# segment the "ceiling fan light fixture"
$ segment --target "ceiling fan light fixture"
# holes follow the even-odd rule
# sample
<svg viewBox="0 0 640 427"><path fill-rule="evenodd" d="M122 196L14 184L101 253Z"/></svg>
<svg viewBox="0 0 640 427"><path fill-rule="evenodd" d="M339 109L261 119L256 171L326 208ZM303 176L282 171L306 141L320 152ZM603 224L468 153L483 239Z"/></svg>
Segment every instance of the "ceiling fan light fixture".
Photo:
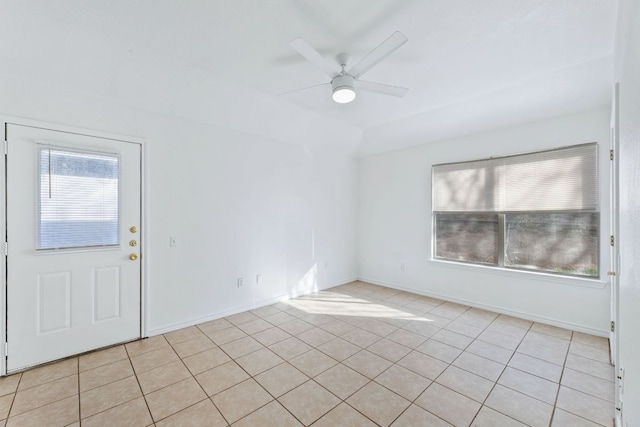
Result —
<svg viewBox="0 0 640 427"><path fill-rule="evenodd" d="M347 74L343 74L337 76L333 78L331 82L332 86L332 98L336 103L340 103L342 104L352 102L356 97L356 93L354 89L354 78Z"/></svg>

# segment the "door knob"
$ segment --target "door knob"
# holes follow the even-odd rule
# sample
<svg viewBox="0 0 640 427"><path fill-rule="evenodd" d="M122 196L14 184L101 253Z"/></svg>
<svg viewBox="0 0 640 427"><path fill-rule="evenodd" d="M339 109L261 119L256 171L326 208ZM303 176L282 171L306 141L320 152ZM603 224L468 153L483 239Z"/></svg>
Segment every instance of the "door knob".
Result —
<svg viewBox="0 0 640 427"><path fill-rule="evenodd" d="M133 227L130 227L129 231L132 233L136 233L137 231L137 227L135 226L131 226Z"/></svg>
<svg viewBox="0 0 640 427"><path fill-rule="evenodd" d="M129 259L133 261L134 261L138 259L138 255L136 253L132 253L129 255Z"/></svg>

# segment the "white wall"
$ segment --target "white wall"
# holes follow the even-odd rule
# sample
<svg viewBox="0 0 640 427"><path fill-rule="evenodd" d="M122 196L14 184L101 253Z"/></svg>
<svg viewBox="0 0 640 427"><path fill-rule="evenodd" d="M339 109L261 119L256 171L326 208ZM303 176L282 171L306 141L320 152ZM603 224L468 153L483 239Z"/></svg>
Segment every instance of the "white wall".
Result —
<svg viewBox="0 0 640 427"><path fill-rule="evenodd" d="M352 280L355 276L355 160L343 153L263 138L200 124L172 120L151 123L145 133L150 138L149 175L150 196L149 251L150 328L152 333L181 324L189 324L210 317L263 305L283 296L294 296ZM169 248L169 235L177 236L178 248ZM245 280L242 289L236 286L239 276ZM262 274L262 283L256 284L256 274Z"/></svg>
<svg viewBox="0 0 640 427"><path fill-rule="evenodd" d="M619 232L620 236L619 297L619 353L620 367L624 367L623 419L625 427L640 427L640 344L638 329L640 322L640 148L640 31L638 25L638 16L640 16L640 5L637 1L623 0L620 2L616 54L616 77L620 84L619 148L620 214Z"/></svg>
<svg viewBox="0 0 640 427"><path fill-rule="evenodd" d="M610 289L606 282L562 278L555 276L500 270L483 267L431 261L431 166L435 164L484 158L525 152L595 141L600 144L601 262L601 276L605 279L608 268L608 197L609 108L603 108L582 113L423 145L413 148L360 158L359 165L358 261L360 278L374 283L385 284L420 293L441 297L600 335L606 336L610 317Z"/></svg>
<svg viewBox="0 0 640 427"><path fill-rule="evenodd" d="M27 51L12 58L16 66L0 70L0 114L146 138L146 206L149 222L142 232L149 244L143 249L148 287L147 326L150 335L269 303L280 298L348 282L356 277L355 246L356 192L356 165L353 155L360 131L285 104L276 98L254 94L178 64L155 63L182 81L174 83L169 96L163 82L154 79L161 74L144 63L128 63L124 74L95 66L93 78L82 81L69 65L69 74L57 73ZM169 235L177 236L178 247L169 249ZM237 288L237 277L244 277L244 287ZM262 284L255 284L256 274L262 274Z"/></svg>

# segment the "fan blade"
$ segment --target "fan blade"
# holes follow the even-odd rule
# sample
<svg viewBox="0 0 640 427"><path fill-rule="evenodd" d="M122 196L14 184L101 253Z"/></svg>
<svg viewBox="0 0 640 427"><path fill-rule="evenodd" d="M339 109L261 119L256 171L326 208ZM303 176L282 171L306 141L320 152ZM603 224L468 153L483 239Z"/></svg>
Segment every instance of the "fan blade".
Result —
<svg viewBox="0 0 640 427"><path fill-rule="evenodd" d="M409 90L408 88L400 87L386 84L357 80L356 83L357 88L366 91L399 97L403 97Z"/></svg>
<svg viewBox="0 0 640 427"><path fill-rule="evenodd" d="M399 48L401 46L409 40L400 32L396 31L376 48L370 52L359 62L346 72L356 78L361 76L368 71L383 59Z"/></svg>
<svg viewBox="0 0 640 427"><path fill-rule="evenodd" d="M338 64L329 61L303 39L299 37L290 42L289 45L310 62L321 69L332 78L341 72L341 70Z"/></svg>
<svg viewBox="0 0 640 427"><path fill-rule="evenodd" d="M279 93L278 92L277 96L283 96L295 93L309 90L325 86L329 87L332 84L329 82L321 84L320 84L302 88L296 89L290 91ZM327 92L330 93L330 92L331 91Z"/></svg>

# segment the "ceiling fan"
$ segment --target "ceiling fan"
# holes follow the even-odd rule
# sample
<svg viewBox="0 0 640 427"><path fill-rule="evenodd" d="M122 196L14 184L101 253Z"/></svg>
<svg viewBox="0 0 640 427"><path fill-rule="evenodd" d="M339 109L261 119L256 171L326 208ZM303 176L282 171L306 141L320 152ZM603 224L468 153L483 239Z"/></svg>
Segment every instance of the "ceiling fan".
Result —
<svg viewBox="0 0 640 427"><path fill-rule="evenodd" d="M360 77L409 40L401 33L396 31L355 65L347 69L351 57L347 54L339 54L335 63L328 60L324 57L301 37L296 38L288 44L306 59L329 75L331 81L322 85L332 85L332 99L338 103L348 103L354 100L356 96L356 89L388 95L402 97L408 92L408 88L379 83L360 80Z"/></svg>

